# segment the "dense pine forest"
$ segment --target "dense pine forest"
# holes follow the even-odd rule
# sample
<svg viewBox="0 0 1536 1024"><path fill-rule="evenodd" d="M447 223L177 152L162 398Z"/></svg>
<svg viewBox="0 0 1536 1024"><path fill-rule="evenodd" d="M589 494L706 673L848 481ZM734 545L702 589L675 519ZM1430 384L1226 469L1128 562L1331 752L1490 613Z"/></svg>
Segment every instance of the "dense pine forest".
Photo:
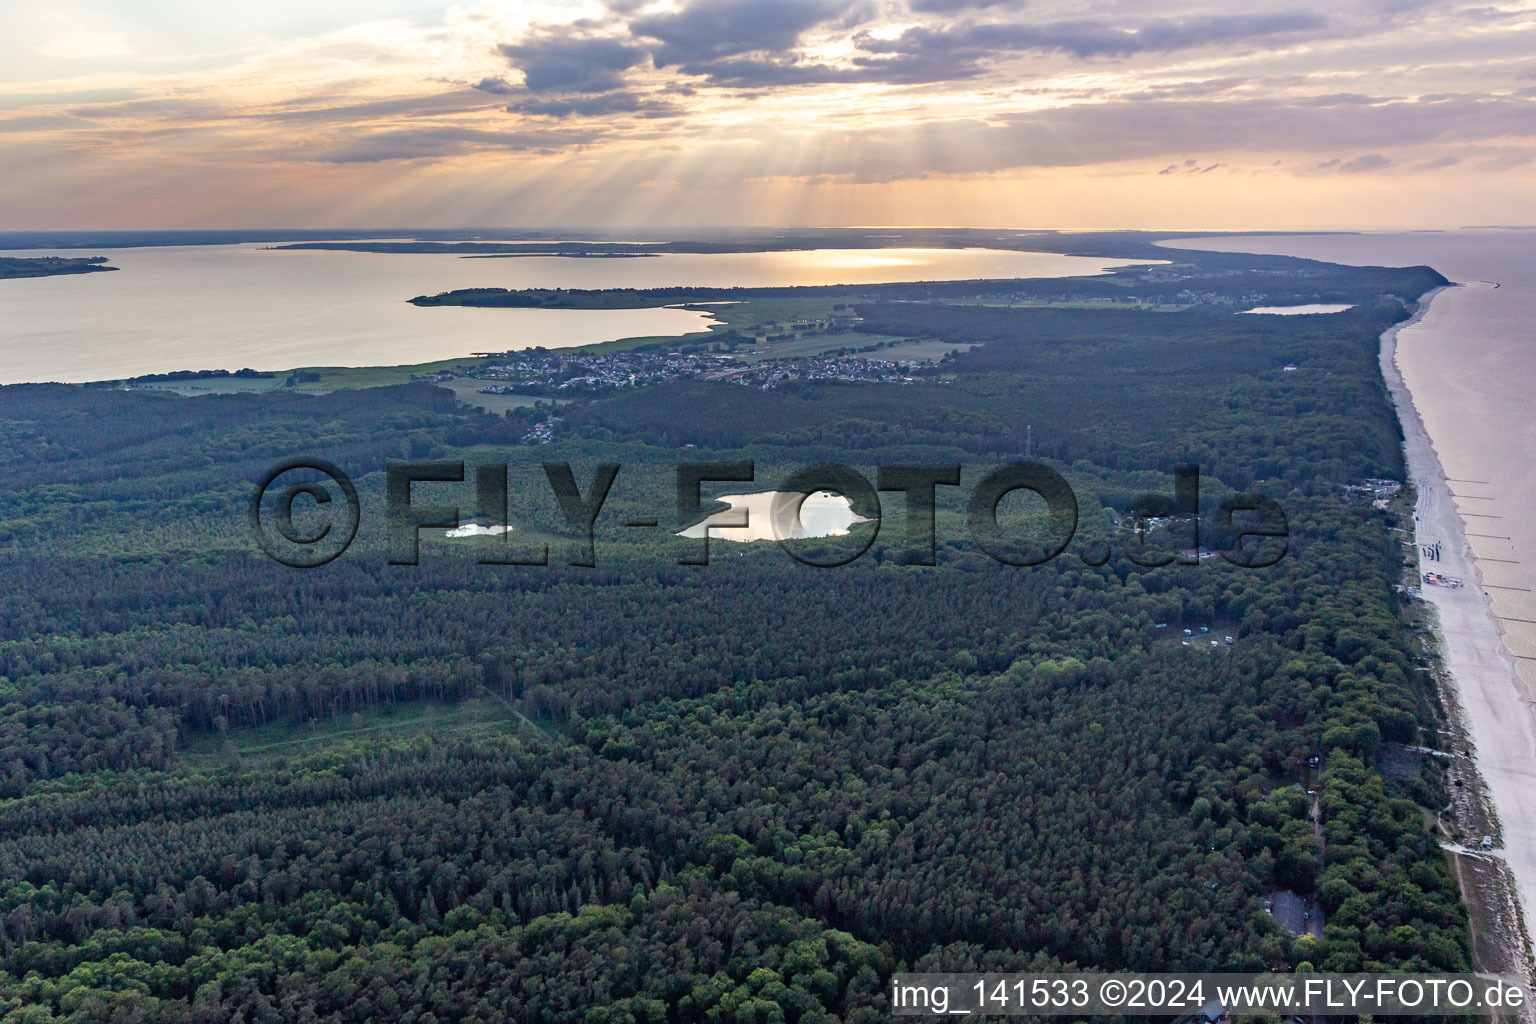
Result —
<svg viewBox="0 0 1536 1024"><path fill-rule="evenodd" d="M0 388L0 995L4 1021L310 1021L855 1022L887 1019L886 980L899 969L1467 970L1471 965L1466 911L1422 809L1446 802L1438 770L1382 773L1387 750L1433 741L1436 710L1417 642L1399 618L1404 552L1392 515L1345 490L1367 478L1403 479L1398 427L1377 370L1378 335L1440 278L1433 271L1329 268L1327 291L1356 305L1335 316L1248 317L1195 303L1181 311L1019 307L891 288L848 295L863 332L952 342L958 351L910 383L809 382L771 392L692 380L489 415L427 383L353 391L195 397L42 384ZM755 484L706 484L706 495L768 489L807 463L844 462L874 481L879 464L960 464L963 486L939 488L934 565L924 566L899 494L883 492L878 535L863 557L837 569L811 568L769 543L710 542L710 566L679 565L700 543L672 536L679 462L752 461ZM253 544L246 513L254 482L274 463L298 454L332 460L358 483L363 512L357 543L327 566L303 571L274 563ZM419 565L392 565L384 518L386 465L425 458L509 467L508 539L423 537ZM1028 457L1066 476L1079 502L1078 534L1061 557L1026 569L988 558L967 532L965 498L982 475ZM1242 492L1274 498L1289 523L1285 557L1248 570L1214 557L1151 567L1145 551L1235 547L1222 503ZM564 462L584 488L600 463L620 464L585 567L540 464ZM1222 256L1180 291L1285 286L1320 265ZM1165 519L1144 542L1126 519L1171 494L1176 464L1201 467L1201 520ZM1310 899L1326 920L1321 937L1291 934L1264 907L1282 889ZM474 483L417 485L417 502L477 509ZM544 548L548 565L484 565L507 552ZM551 444L518 444L537 421L553 422ZM1038 524L1022 499L1004 518L1022 530ZM871 523L824 546L863 544Z"/></svg>

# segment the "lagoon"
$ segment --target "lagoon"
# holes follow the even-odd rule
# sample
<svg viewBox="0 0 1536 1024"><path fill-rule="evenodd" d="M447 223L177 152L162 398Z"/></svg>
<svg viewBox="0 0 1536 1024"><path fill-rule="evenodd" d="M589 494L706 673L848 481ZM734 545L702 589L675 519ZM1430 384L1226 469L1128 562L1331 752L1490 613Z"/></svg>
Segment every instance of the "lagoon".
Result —
<svg viewBox="0 0 1536 1024"><path fill-rule="evenodd" d="M577 288L685 286L750 287L993 278L1043 278L1096 275L1137 261L985 249L830 249L744 253L669 254L643 259L576 259L556 257L477 259L442 253L395 254L275 249L254 244L99 249L77 255L107 255L118 272L0 281L0 384L34 381L82 382L188 369L281 370L295 367L397 365L469 356L471 352L570 347L627 337L680 335L706 328L709 313L671 308L613 310L422 308L407 303L414 296L470 287ZM4 256L58 255L58 251L11 250Z"/></svg>
<svg viewBox="0 0 1536 1024"><path fill-rule="evenodd" d="M795 496L785 492L769 491L747 494L723 495L718 499L730 505L730 509L715 513L681 532L679 536L698 539L707 535L712 539L746 542L846 536L854 524L873 521L855 514L848 497L830 491L820 491L807 495L800 506L798 520L794 514L794 507L790 500L780 501L779 516L775 518L775 501L783 494L787 500Z"/></svg>

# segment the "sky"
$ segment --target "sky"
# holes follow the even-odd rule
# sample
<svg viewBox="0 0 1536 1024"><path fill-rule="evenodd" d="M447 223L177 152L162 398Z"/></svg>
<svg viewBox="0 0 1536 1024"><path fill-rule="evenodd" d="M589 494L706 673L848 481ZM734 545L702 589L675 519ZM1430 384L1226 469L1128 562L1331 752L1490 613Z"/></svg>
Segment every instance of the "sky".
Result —
<svg viewBox="0 0 1536 1024"><path fill-rule="evenodd" d="M1146 0L554 0L447 4L402 0L278 0L242 5L184 0L6 0L0 14L0 230L258 227L683 227L695 225L930 225L1031 228L1322 229L1536 224L1536 0L1308 0L1151 3Z"/></svg>

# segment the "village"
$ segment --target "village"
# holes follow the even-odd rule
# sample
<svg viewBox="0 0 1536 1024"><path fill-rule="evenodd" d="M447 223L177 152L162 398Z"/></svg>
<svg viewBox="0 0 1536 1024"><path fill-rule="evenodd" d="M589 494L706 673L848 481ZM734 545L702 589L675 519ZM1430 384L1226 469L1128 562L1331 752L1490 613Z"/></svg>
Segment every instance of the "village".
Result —
<svg viewBox="0 0 1536 1024"><path fill-rule="evenodd" d="M932 365L916 361L892 361L856 355L825 355L751 362L717 352L667 352L633 350L609 353L522 352L509 355L508 360L478 366L463 375L486 381L481 393L568 397L683 380L717 380L770 391L790 381L827 381L912 383Z"/></svg>

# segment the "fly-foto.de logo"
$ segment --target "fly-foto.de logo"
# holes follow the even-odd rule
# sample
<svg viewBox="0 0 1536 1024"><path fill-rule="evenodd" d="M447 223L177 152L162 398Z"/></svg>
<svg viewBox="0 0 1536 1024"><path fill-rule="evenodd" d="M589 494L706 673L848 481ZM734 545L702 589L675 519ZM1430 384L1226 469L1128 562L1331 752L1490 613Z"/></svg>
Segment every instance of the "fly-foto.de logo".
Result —
<svg viewBox="0 0 1536 1024"><path fill-rule="evenodd" d="M962 487L963 470L959 464L902 464L877 466L874 480L843 464L819 463L796 470L761 497L757 512L767 518L766 531L748 506L705 514L704 485L757 483L754 462L686 462L676 466L675 526L680 565L710 565L710 541L757 528L756 537L773 540L797 562L822 569L855 563L874 543L882 528L881 493L902 504L905 520L901 566L936 566L941 489ZM1127 559L1140 566L1196 565L1216 557L1244 569L1275 565L1288 552L1289 524L1275 500L1258 494L1236 494L1206 513L1201 511L1199 467L1175 466L1173 495L1147 495L1119 518L1117 543ZM466 508L480 532L497 541L482 548L478 563L496 566L549 566L549 545L515 540L508 520L509 466L500 463L466 466L465 461L395 461L386 465L384 527L390 564L418 565L422 530L460 530ZM1080 508L1076 493L1063 475L1040 463L1004 464L976 475L965 496L964 531L975 547L1002 565L1035 566L1069 553L1089 565L1105 565L1117 544L1102 538L1073 543L1079 534ZM361 500L353 482L337 465L318 458L294 458L274 466L258 480L249 503L250 526L256 545L279 563L296 568L318 568L343 554L356 538L362 518ZM583 567L597 566L597 526L623 467L613 462L597 465L583 486L569 463L546 462L541 469L576 551L566 564ZM809 498L824 495L839 496L855 512L834 551L805 529L802 518ZM417 484L466 484L463 504L424 504L412 490ZM1006 497L1020 492L1035 496L1036 513L1023 528L998 512ZM660 515L624 518L622 527L641 530L661 529ZM1227 545L1214 550L1203 546L1203 527L1224 536ZM1148 528L1163 532L1162 544L1148 543ZM296 508L304 508L305 526L296 523Z"/></svg>

